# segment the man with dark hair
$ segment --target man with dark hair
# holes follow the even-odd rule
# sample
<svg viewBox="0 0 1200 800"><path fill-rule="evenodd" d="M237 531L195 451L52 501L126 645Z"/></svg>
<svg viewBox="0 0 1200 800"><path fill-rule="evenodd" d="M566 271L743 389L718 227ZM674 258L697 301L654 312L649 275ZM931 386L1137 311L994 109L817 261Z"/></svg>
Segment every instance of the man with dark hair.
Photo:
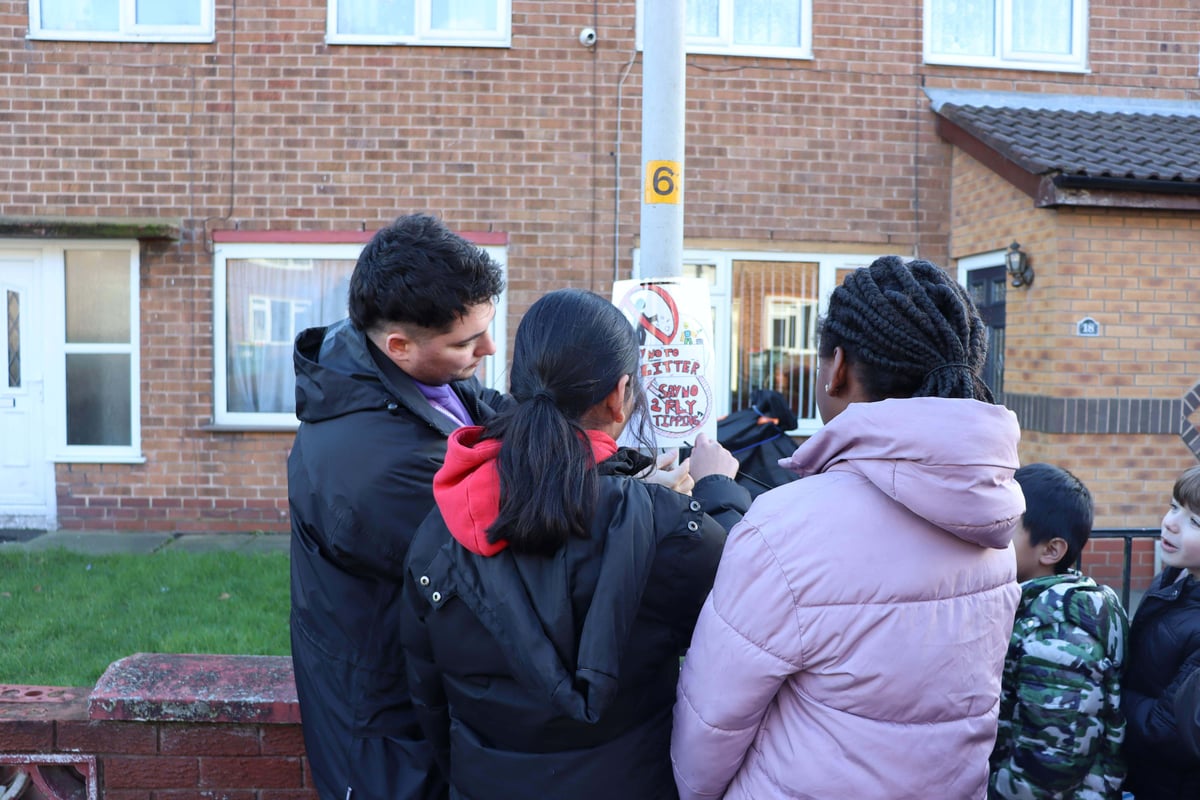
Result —
<svg viewBox="0 0 1200 800"><path fill-rule="evenodd" d="M503 283L501 269L488 255L428 215L410 215L379 231L363 249L349 283L349 319L299 333L294 354L299 428L287 463L291 520L291 636L293 661L307 754L315 784L323 800L399 800L445 796L446 788L412 710L395 611L402 587L403 564L412 535L433 506L432 480L444 458L448 435L459 426L477 424L488 418L501 395L482 388L474 375L482 359L496 351L489 330Z"/></svg>
<svg viewBox="0 0 1200 800"><path fill-rule="evenodd" d="M1018 577L1022 590L1004 669L998 734L991 761L988 798L1068 797L1083 800L1119 800L1125 772L1121 751L1126 722L1120 707L1120 680L1126 656L1129 622L1117 594L1073 569L1089 537L1093 520L1093 500L1087 487L1073 474L1052 464L1036 463L1021 467L1014 473L1025 497L1026 509L1014 540Z"/></svg>

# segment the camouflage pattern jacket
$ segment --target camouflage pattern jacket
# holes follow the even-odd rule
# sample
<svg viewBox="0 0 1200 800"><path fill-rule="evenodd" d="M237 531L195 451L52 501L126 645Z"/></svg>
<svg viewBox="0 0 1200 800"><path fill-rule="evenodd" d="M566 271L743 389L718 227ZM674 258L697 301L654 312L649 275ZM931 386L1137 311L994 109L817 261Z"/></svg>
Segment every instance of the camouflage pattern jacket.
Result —
<svg viewBox="0 0 1200 800"><path fill-rule="evenodd" d="M1129 622L1117 594L1075 571L1024 581L1004 670L997 742L992 755L988 797L1012 800L1036 800L1040 798L1074 798L1078 800L1107 800L1120 797L1125 770L1120 754L1126 723L1120 708L1120 679L1125 660Z"/></svg>

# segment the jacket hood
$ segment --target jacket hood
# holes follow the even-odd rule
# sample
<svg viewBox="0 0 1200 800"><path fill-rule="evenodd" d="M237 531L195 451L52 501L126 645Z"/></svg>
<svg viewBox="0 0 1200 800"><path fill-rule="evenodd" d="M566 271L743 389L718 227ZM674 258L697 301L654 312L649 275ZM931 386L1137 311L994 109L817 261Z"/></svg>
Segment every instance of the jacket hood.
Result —
<svg viewBox="0 0 1200 800"><path fill-rule="evenodd" d="M384 408L388 392L368 351L364 335L354 329L347 319L326 327L309 328L298 335L293 355L296 378L296 415L304 422L317 422L357 411Z"/></svg>
<svg viewBox="0 0 1200 800"><path fill-rule="evenodd" d="M791 457L780 460L779 465L803 477L832 470L855 471L918 516L961 539L984 547L1003 548L1010 543L1014 528L1025 508L1023 493L1012 475L1019 466L1017 450L1020 434L1016 416L1006 408L973 400L924 397L852 404L799 447Z"/></svg>
<svg viewBox="0 0 1200 800"><path fill-rule="evenodd" d="M1074 570L1064 573L1030 579L1021 584L1022 595L1019 603L1018 620L1025 617L1042 626L1050 626L1066 624L1086 631L1091 637L1105 646L1105 651L1118 667L1124 662L1127 622L1120 599L1113 590Z"/></svg>
<svg viewBox="0 0 1200 800"><path fill-rule="evenodd" d="M297 336L293 356L296 379L296 415L302 422L313 423L363 411L383 411L397 415L402 409L447 436L460 425L433 407L424 397L412 379L380 354L378 364L364 333L354 328L347 318L332 325L306 329ZM452 383L474 419L489 416L490 412L472 399L478 391L462 385L476 383L476 378Z"/></svg>
<svg viewBox="0 0 1200 800"><path fill-rule="evenodd" d="M435 475L433 486L434 498L450 533L464 548L477 555L494 556L508 545L504 540L493 543L488 540L487 530L498 516L500 501L500 482L497 462L501 446L500 439L483 439L483 427L471 426L458 429L449 437L445 462ZM606 460L618 451L613 439L603 432L588 430L587 434L596 464Z"/></svg>

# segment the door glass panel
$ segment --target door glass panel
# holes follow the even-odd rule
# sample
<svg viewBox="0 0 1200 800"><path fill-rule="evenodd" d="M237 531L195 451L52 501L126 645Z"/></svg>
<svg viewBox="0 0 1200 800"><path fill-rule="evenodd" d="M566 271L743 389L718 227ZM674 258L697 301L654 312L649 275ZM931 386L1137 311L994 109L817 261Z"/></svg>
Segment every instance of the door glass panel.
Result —
<svg viewBox="0 0 1200 800"><path fill-rule="evenodd" d="M732 320L734 325L732 363L736 386L731 407L735 411L750 407L754 391L769 388L782 394L791 410L800 418L815 417L816 332L819 265L811 262L734 261L733 266Z"/></svg>
<svg viewBox="0 0 1200 800"><path fill-rule="evenodd" d="M67 354L66 359L67 445L108 445L127 446L131 444L131 357L125 354Z"/></svg>
<svg viewBox="0 0 1200 800"><path fill-rule="evenodd" d="M1005 329L1001 327L989 327L987 328L988 336L988 350L983 377L984 381L990 388L994 397L998 397L1004 392L1004 357Z"/></svg>
<svg viewBox="0 0 1200 800"><path fill-rule="evenodd" d="M681 273L683 277L697 277L704 278L710 287L716 286L717 276L717 268L715 264L688 263L683 265Z"/></svg>
<svg viewBox="0 0 1200 800"><path fill-rule="evenodd" d="M130 301L130 257L127 251L95 251L74 250L65 252L66 332L66 342L71 343L129 343L131 338Z"/></svg>
<svg viewBox="0 0 1200 800"><path fill-rule="evenodd" d="M981 377L997 398L1004 391L1004 347L1005 339L1007 278L1004 268L1000 266L974 270L968 276L968 292L976 306L987 329L987 355Z"/></svg>
<svg viewBox="0 0 1200 800"><path fill-rule="evenodd" d="M19 302L20 296L17 292L7 291L6 307L7 311L7 385L11 388L17 388L21 387L20 342L20 325Z"/></svg>

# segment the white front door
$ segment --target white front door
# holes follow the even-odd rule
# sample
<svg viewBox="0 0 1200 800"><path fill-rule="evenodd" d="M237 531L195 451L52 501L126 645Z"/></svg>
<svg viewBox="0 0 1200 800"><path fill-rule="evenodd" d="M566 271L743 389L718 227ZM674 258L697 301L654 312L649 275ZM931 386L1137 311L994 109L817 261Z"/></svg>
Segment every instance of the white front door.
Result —
<svg viewBox="0 0 1200 800"><path fill-rule="evenodd" d="M0 529L51 529L57 526L53 464L47 458L47 438L44 409L44 300L41 296L41 254L34 251L0 252L0 355L4 356L0 361Z"/></svg>

